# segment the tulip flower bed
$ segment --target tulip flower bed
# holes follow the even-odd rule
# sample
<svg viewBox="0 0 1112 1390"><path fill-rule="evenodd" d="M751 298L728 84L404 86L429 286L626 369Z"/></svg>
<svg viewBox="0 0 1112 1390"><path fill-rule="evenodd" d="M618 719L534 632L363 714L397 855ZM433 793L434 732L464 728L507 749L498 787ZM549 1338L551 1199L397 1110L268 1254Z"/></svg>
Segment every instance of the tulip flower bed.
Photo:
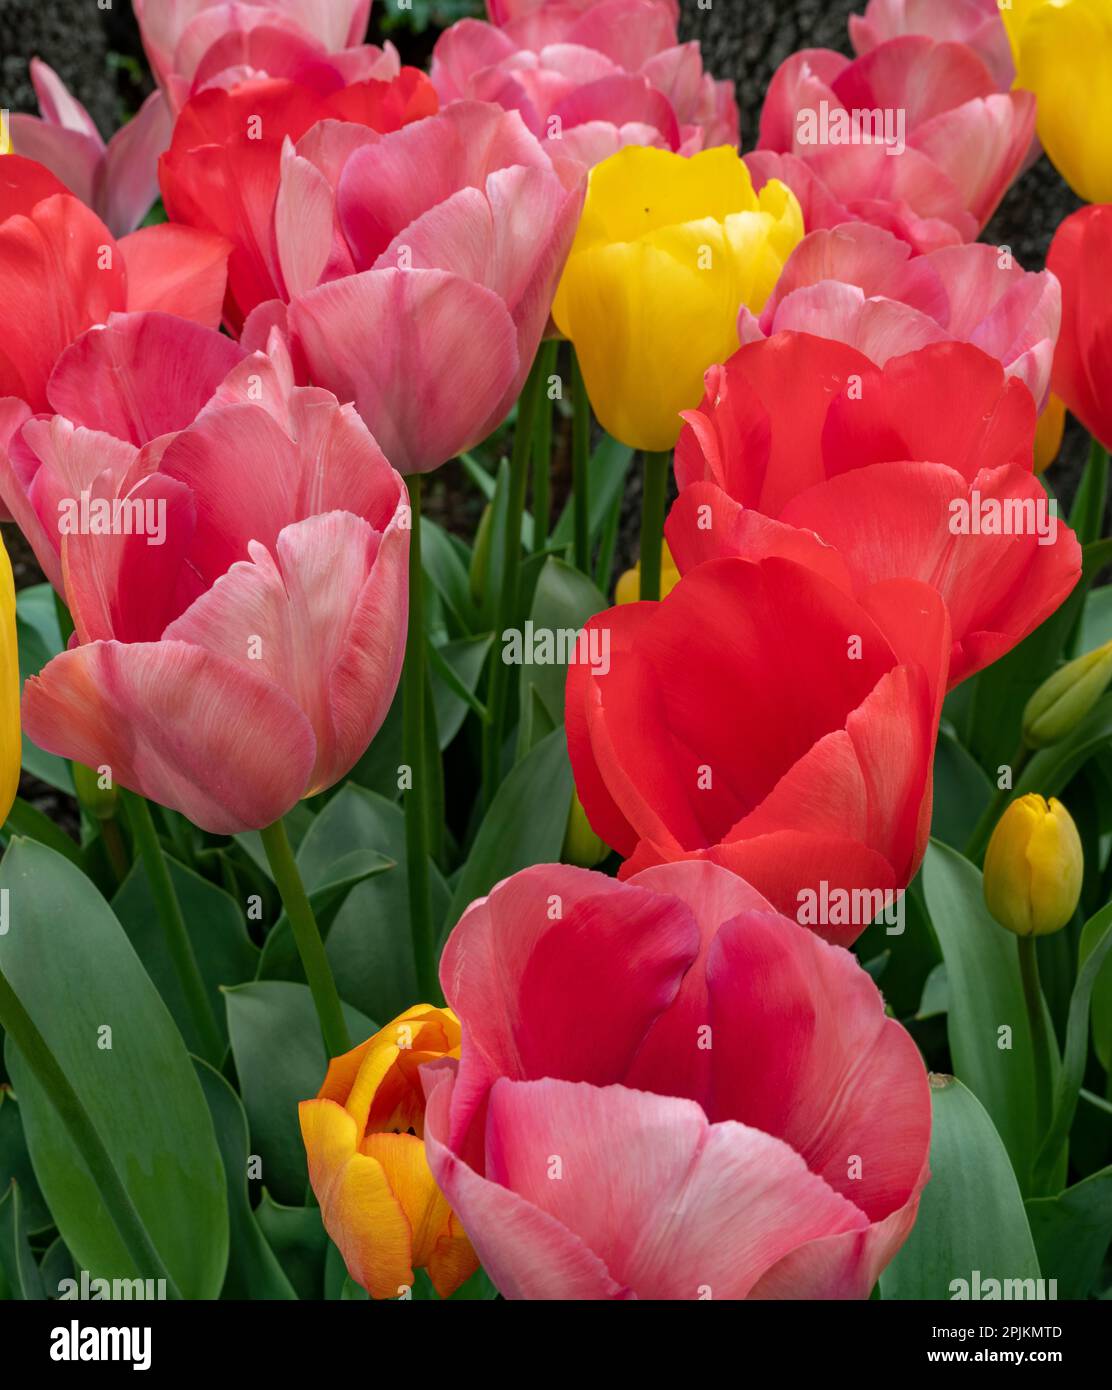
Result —
<svg viewBox="0 0 1112 1390"><path fill-rule="evenodd" d="M741 131L732 88L680 34L678 0L498 0L443 29L425 71L366 41L372 0L133 1L156 90L118 132L100 132L54 70L27 53L41 112L5 115L0 174L0 504L43 577L18 589L0 547L0 1298L14 1299L361 1300L1092 1300L1112 1298L1112 549L1108 516L1112 405L1112 206L1107 144L1091 140L1112 67L1112 0L869 0L839 51L805 48L786 59L769 86L758 130ZM980 238L1008 189L1045 156L1088 205L1062 222L1044 267ZM1067 412L1093 441L1079 488L1056 468ZM482 520L466 535L438 507L446 476Z"/></svg>

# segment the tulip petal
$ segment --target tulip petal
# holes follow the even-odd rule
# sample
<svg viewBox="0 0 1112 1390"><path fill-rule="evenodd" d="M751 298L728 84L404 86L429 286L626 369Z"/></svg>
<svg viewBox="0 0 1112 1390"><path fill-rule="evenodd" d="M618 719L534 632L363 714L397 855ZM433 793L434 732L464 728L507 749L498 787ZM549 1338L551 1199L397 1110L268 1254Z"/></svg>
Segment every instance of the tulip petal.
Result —
<svg viewBox="0 0 1112 1390"><path fill-rule="evenodd" d="M294 806L307 786L315 756L314 740L308 721L287 694L252 672L186 643L160 641L156 643L97 642L61 653L25 685L22 708L24 728L31 739L46 750L93 767L108 765L115 782L180 812L207 832L225 835L271 825Z"/></svg>
<svg viewBox="0 0 1112 1390"><path fill-rule="evenodd" d="M158 196L158 159L169 144L172 130L172 117L164 96L158 91L146 99L133 119L127 122L109 141L105 159L105 221L118 237L134 231L144 219Z"/></svg>
<svg viewBox="0 0 1112 1390"><path fill-rule="evenodd" d="M122 238L119 246L127 267L127 309L132 312L154 310L174 314L212 329L219 325L226 284L230 245L223 237L195 228L165 223L140 230Z"/></svg>

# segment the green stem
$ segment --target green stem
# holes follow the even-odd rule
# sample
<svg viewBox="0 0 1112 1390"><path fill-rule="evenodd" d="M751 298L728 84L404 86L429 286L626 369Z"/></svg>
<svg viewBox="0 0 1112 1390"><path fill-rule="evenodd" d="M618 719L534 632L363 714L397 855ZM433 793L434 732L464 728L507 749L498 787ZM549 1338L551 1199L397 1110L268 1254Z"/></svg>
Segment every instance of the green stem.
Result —
<svg viewBox="0 0 1112 1390"><path fill-rule="evenodd" d="M534 528L533 533L533 554L541 554L546 546L550 527L551 505L551 486L550 482L553 404L547 396L547 383L555 371L558 342L554 340L542 344L538 364L541 379L541 390L544 396L539 405L534 436L532 504Z"/></svg>
<svg viewBox="0 0 1112 1390"><path fill-rule="evenodd" d="M0 971L0 1025L13 1041L57 1113L86 1166L107 1212L141 1277L164 1280L168 1296L180 1300L181 1294L158 1253L95 1125L39 1030L23 1006L6 977Z"/></svg>
<svg viewBox="0 0 1112 1390"><path fill-rule="evenodd" d="M126 879L130 869L130 861L125 841L118 820L113 816L97 821L109 863L118 882L122 884Z"/></svg>
<svg viewBox="0 0 1112 1390"><path fill-rule="evenodd" d="M501 760L510 690L510 671L502 657L502 637L518 619L521 552L521 526L524 509L528 467L536 416L543 380L540 354L527 380L518 404L518 416L511 459L510 485L505 526L502 584L498 602L487 707L491 718L483 731L483 805L489 808L500 779Z"/></svg>
<svg viewBox="0 0 1112 1390"><path fill-rule="evenodd" d="M1089 462L1082 479L1070 518L1070 523L1077 532L1079 541L1083 546L1099 540L1102 535L1109 491L1110 459L1108 451L1094 436L1092 440Z"/></svg>
<svg viewBox="0 0 1112 1390"><path fill-rule="evenodd" d="M351 1042L331 968L314 914L310 904L282 819L259 833L291 928L316 1010L327 1055L331 1059L351 1051Z"/></svg>
<svg viewBox="0 0 1112 1390"><path fill-rule="evenodd" d="M589 467L591 432L591 408L577 354L571 346L572 368L573 420L572 452L573 470L574 550L576 567L585 575L590 575L590 504Z"/></svg>
<svg viewBox="0 0 1112 1390"><path fill-rule="evenodd" d="M412 783L404 798L410 927L418 988L423 1001L435 1004L438 992L433 915L429 866L430 843L428 818L429 783L425 713L426 653L421 527L422 505L422 477L417 473L408 479L412 515L409 570L409 622L403 682L403 748Z"/></svg>
<svg viewBox="0 0 1112 1390"><path fill-rule="evenodd" d="M1045 1137L1050 1125L1052 1109L1052 1080L1050 1044L1039 974L1037 954L1037 940L1034 936L1018 937L1020 970L1034 1053L1034 1088L1036 1131L1040 1144Z"/></svg>
<svg viewBox="0 0 1112 1390"><path fill-rule="evenodd" d="M642 600L659 601L661 590L662 551L668 477L671 455L667 452L660 453L646 452L644 456L644 477L640 545L640 596Z"/></svg>
<svg viewBox="0 0 1112 1390"><path fill-rule="evenodd" d="M135 845L142 860L168 949L176 971L185 1001L193 1020L200 1042L204 1059L218 1066L225 1046L204 982L147 801L141 795L121 790Z"/></svg>

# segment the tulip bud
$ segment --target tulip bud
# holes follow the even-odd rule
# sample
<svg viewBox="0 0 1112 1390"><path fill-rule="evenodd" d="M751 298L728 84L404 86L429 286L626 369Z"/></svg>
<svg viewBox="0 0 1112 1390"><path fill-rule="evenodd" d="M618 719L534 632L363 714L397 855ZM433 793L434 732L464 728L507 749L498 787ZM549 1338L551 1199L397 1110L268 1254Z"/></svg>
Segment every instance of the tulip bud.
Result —
<svg viewBox="0 0 1112 1390"><path fill-rule="evenodd" d="M1022 718L1024 741L1032 748L1048 747L1066 738L1090 712L1112 681L1112 641L1070 662L1051 675L1029 699Z"/></svg>
<svg viewBox="0 0 1112 1390"><path fill-rule="evenodd" d="M95 819L101 821L112 819L116 814L119 795L118 789L110 780L108 788L101 786L101 776L97 771L75 761L72 766L76 795L81 806Z"/></svg>
<svg viewBox="0 0 1112 1390"><path fill-rule="evenodd" d="M1084 859L1080 838L1071 815L1058 800L1030 793L1013 802L997 824L987 850L984 868L984 895L989 911L1002 926L1021 937L1051 934L1068 924L1078 906L1082 886Z"/></svg>
<svg viewBox="0 0 1112 1390"><path fill-rule="evenodd" d="M1066 407L1064 401L1057 395L1051 394L1039 419L1035 436L1034 455L1034 472L1041 476L1056 460L1060 452L1064 435L1066 415Z"/></svg>
<svg viewBox="0 0 1112 1390"><path fill-rule="evenodd" d="M640 601L641 597L641 569L639 561L633 568L624 572L619 579L615 591L615 603L619 606ZM662 548L661 567L661 599L666 598L680 581L680 575L674 559L665 541Z"/></svg>
<svg viewBox="0 0 1112 1390"><path fill-rule="evenodd" d="M578 795L574 793L567 824L566 834L561 856L563 862L585 869L595 868L609 855L609 847L592 829Z"/></svg>

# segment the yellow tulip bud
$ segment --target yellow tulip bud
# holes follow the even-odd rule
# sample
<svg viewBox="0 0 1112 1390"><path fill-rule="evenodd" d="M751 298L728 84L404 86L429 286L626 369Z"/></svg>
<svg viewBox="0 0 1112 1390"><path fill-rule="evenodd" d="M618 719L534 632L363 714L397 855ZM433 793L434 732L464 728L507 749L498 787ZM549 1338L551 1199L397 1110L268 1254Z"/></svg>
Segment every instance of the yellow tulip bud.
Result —
<svg viewBox="0 0 1112 1390"><path fill-rule="evenodd" d="M595 867L606 859L610 851L605 842L593 831L578 795L574 793L568 820L564 844L561 856L563 862L581 868L590 869Z"/></svg>
<svg viewBox="0 0 1112 1390"><path fill-rule="evenodd" d="M634 567L624 572L618 581L615 592L615 601L618 606L641 601L641 568L639 560ZM662 547L661 570L661 599L667 597L680 581L680 575L666 541Z"/></svg>
<svg viewBox="0 0 1112 1390"><path fill-rule="evenodd" d="M1112 202L1112 5L1108 0L1015 0L1000 11L1010 36L1017 72L1016 86L1034 93L1037 98L1037 131L1048 156L1077 194L1090 203Z"/></svg>
<svg viewBox="0 0 1112 1390"><path fill-rule="evenodd" d="M20 681L15 620L16 606L13 572L6 550L0 541L0 825L6 820L17 794L22 758L20 723Z"/></svg>
<svg viewBox="0 0 1112 1390"><path fill-rule="evenodd" d="M1025 742L1032 748L1046 747L1065 739L1090 712L1112 681L1112 641L1061 667L1045 681L1028 701L1023 718L1023 734Z"/></svg>
<svg viewBox="0 0 1112 1390"><path fill-rule="evenodd" d="M574 342L594 412L609 433L631 447L655 453L673 449L682 425L678 412L696 407L702 398L704 371L738 350L737 317L743 304L758 314L773 290L787 258L804 235L803 219L797 198L776 179L755 194L747 168L733 147L718 147L688 158L655 148L627 147L592 169L583 215L552 310L559 329Z"/></svg>
<svg viewBox="0 0 1112 1390"><path fill-rule="evenodd" d="M300 1103L299 1114L311 1182L326 1230L343 1255L351 1277L375 1298L395 1298L413 1285L415 1267L425 1267L438 1294L446 1299L475 1272L479 1263L459 1221L438 1188L427 1163L423 1143L425 1101L418 1070L423 1063L442 1057L460 1057L461 1028L452 1010L417 1004L352 1051L332 1061L318 1098Z"/></svg>
<svg viewBox="0 0 1112 1390"><path fill-rule="evenodd" d="M989 912L1004 927L1021 937L1051 934L1069 923L1078 905L1082 885L1084 861L1080 838L1071 815L1058 800L1030 793L1013 802L997 824L987 850L984 868L984 895Z"/></svg>
<svg viewBox="0 0 1112 1390"><path fill-rule="evenodd" d="M1035 439L1035 473L1041 475L1056 461L1060 452L1064 435L1066 415L1065 403L1053 393L1039 419Z"/></svg>

